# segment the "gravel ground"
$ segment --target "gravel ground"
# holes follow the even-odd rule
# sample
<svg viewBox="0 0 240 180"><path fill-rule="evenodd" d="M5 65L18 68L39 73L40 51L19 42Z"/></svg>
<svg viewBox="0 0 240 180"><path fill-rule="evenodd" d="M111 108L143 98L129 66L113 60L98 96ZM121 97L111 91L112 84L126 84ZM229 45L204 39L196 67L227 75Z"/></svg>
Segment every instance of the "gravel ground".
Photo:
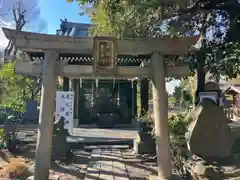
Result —
<svg viewBox="0 0 240 180"><path fill-rule="evenodd" d="M75 180L84 179L87 168L88 163L89 161L90 153L82 150L76 150L78 151L74 151L74 156L71 163L68 163L56 162L52 164L52 168L53 172L57 174L57 175L60 174L60 176L59 180Z"/></svg>
<svg viewBox="0 0 240 180"><path fill-rule="evenodd" d="M83 150L77 150L73 152L75 154L74 155L71 162L67 163L62 162L58 161L53 162L52 165L50 172L50 175L55 175L59 176L59 180L82 180L84 179L87 168L88 161L91 154L90 153ZM29 171L32 173L34 173L34 159L35 151L36 150L32 149L22 155L16 156L19 158L24 158L26 163L26 164L30 165ZM2 165L2 167L6 166L7 163L2 159L4 158L0 158L0 168ZM7 155L10 157L11 157L11 155Z"/></svg>
<svg viewBox="0 0 240 180"><path fill-rule="evenodd" d="M123 150L122 153L123 159L124 157L125 164L129 174L129 179L132 180L145 180L149 179L149 176L152 175L157 175L157 172L156 163L151 161L148 162L143 160L143 159L137 157L133 154L131 150Z"/></svg>

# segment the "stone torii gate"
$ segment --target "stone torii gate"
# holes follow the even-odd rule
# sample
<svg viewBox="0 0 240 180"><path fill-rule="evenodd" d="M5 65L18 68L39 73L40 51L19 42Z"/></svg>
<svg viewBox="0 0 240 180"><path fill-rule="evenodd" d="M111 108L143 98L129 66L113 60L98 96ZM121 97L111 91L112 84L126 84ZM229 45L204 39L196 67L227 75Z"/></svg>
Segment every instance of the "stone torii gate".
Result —
<svg viewBox="0 0 240 180"><path fill-rule="evenodd" d="M44 180L48 179L51 160L52 134L53 124L53 115L55 111L56 76L77 77L89 77L104 78L108 77L117 78L151 77L153 86L153 95L156 142L159 177L161 179L169 179L172 175L172 169L170 153L168 122L168 103L167 94L165 86L165 77L175 76L179 77L189 75L189 69L187 65L181 66L167 65L164 60L164 55L182 55L187 52L190 47L197 42L197 37L186 37L171 39L143 39L121 40L111 37L68 37L25 32L18 33L14 30L3 28L3 32L7 38L15 43L16 47L26 52L43 52L45 55L43 62L43 69L41 63L35 62L17 62L15 70L18 73L36 75L43 73L43 78L41 98L41 106L39 118L38 137L36 150L35 173L35 180ZM147 55L151 53L151 60L148 65L139 67L117 66L116 60L118 55ZM89 54L94 56L93 65L70 65L65 61L61 61L61 54L65 53L80 54Z"/></svg>

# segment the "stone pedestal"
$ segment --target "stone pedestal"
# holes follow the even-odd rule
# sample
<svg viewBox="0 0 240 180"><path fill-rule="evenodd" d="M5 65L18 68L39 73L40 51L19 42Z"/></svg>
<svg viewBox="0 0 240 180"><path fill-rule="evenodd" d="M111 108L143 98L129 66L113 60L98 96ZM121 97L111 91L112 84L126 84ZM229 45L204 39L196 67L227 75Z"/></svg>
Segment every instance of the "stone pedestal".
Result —
<svg viewBox="0 0 240 180"><path fill-rule="evenodd" d="M156 154L156 146L155 141L152 140L148 142L138 141L139 140L134 140L134 152L137 154L152 154L152 155Z"/></svg>
<svg viewBox="0 0 240 180"><path fill-rule="evenodd" d="M66 137L64 136L61 137L61 135L53 135L52 143L53 141L52 148L52 154L51 156L52 160L60 160L64 158L68 158L67 157L70 151L70 146L66 141Z"/></svg>

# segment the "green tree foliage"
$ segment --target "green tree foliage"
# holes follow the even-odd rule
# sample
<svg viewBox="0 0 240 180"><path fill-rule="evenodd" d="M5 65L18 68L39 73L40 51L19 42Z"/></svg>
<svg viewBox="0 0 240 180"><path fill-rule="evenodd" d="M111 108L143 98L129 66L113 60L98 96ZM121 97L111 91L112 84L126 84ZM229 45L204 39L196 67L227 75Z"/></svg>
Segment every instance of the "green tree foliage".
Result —
<svg viewBox="0 0 240 180"><path fill-rule="evenodd" d="M179 9L176 15L178 17L178 25L181 24L186 27L186 26L192 29L198 29L202 35L202 46L200 50L191 56L189 56L189 60L196 70L197 68L199 85L198 90L204 90L205 73L204 68L212 73L217 76L222 75L227 76L231 78L236 77L240 72L239 63L240 65L239 52L239 30L240 26L239 21L239 16L240 4L238 0L221 0L217 1L203 0L194 0L191 5L187 8Z"/></svg>
<svg viewBox="0 0 240 180"><path fill-rule="evenodd" d="M174 96L173 95L169 95L168 97L168 101L169 107L174 108L176 103L176 100Z"/></svg>
<svg viewBox="0 0 240 180"><path fill-rule="evenodd" d="M101 24L107 24L106 28L108 28L110 35L114 30L114 34L119 37L131 38L136 37L144 37L156 34L156 32L154 29L157 22L161 19L163 13L163 7L160 0L160 3L156 1L144 1L140 0L126 1L128 0L120 1L115 0L111 1L102 0L100 1L95 1L77 0L77 1L81 7L87 7L86 12L93 21L94 30L95 30L93 34L98 34L99 30L101 33ZM103 12L107 13L104 15L108 19L102 18L98 18L103 16ZM73 2L73 0L66 0L69 2ZM158 6L154 6L155 3L158 3ZM96 20L100 21L96 23ZM108 26L110 22L111 26ZM164 1L161 2L164 4ZM91 6L88 5L91 4Z"/></svg>
<svg viewBox="0 0 240 180"><path fill-rule="evenodd" d="M100 5L95 5L94 8L94 12L92 12L92 14L91 18L94 25L91 30L91 34L94 35L104 36L107 35L115 35L115 32L113 28L111 23L109 22L107 12L105 7L103 3L98 4Z"/></svg>
<svg viewBox="0 0 240 180"><path fill-rule="evenodd" d="M175 106L179 107L183 109L185 109L191 105L193 100L191 94L190 96L189 92L184 89L180 86L176 86L178 87L175 87L173 94L173 96L175 100Z"/></svg>
<svg viewBox="0 0 240 180"><path fill-rule="evenodd" d="M120 37L131 37L129 38L152 36L150 37L175 36L201 34L201 42L202 46L198 51L188 55L186 59L190 64L193 69L197 69L199 81L202 86L204 85L205 68L215 74L219 74L226 75L231 78L236 76L240 72L239 63L240 65L239 55L239 46L238 42L240 38L239 31L239 17L240 3L236 0L221 0L217 1L207 0L197 0L187 1L174 0L170 1L162 0L158 1L154 0L147 1L143 0L119 1L115 0L111 1L101 0L77 0L77 1L81 7L88 7L86 12L92 17L94 24L94 34L98 34L98 31L102 32L102 28L97 27L107 24L106 28L110 35L114 31L114 34ZM103 11L98 9L103 9L106 14L105 18L97 18ZM67 1L71 2L74 0L69 0Z"/></svg>
<svg viewBox="0 0 240 180"><path fill-rule="evenodd" d="M76 0L80 6L85 8L87 13L93 21L93 35L102 34L102 29L110 35L115 35L121 38L150 37L171 37L201 34L199 41L199 49L191 52L183 57L171 57L172 61L181 59L189 64L193 73L197 72L197 91L196 96L198 96L198 91L205 91L205 73L208 71L214 75L217 83L220 75L231 78L235 78L240 72L239 44L240 36L238 32L240 31L240 18L239 14L240 8L240 2L237 0L220 0L216 1L208 0L173 0L169 1L165 0L128 0L120 1L114 0L110 1L104 0ZM102 13L106 13L103 18L100 18ZM107 24L105 30L101 25ZM75 1L73 0L66 0L69 2Z"/></svg>
<svg viewBox="0 0 240 180"><path fill-rule="evenodd" d="M197 76L191 76L193 77L189 77L186 79L182 79L179 86L176 86L172 95L171 98L174 99L174 105L185 109L194 104L196 88L197 88L196 77Z"/></svg>
<svg viewBox="0 0 240 180"><path fill-rule="evenodd" d="M31 99L35 99L38 94L40 90L40 85L37 79L37 78L23 76L19 75L14 72L15 62L8 62L10 63L5 63L3 68L0 70L0 74L1 98L1 103L2 105L11 106L15 106L19 107L24 108L27 102Z"/></svg>

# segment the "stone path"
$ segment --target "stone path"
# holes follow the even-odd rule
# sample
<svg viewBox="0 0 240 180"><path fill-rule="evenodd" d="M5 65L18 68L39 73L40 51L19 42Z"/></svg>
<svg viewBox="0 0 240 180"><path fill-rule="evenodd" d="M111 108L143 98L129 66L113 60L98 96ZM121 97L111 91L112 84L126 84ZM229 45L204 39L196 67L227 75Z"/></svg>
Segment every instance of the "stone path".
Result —
<svg viewBox="0 0 240 180"><path fill-rule="evenodd" d="M75 128L74 131L74 135L71 140L77 144L84 143L83 145L88 144L85 142L97 142L97 145L93 145L83 148L84 146L80 148L82 149L76 148L74 151L74 156L72 160L68 163L60 162L54 162L52 165L52 169L53 175L59 175L59 180L90 180L88 179L97 180L141 180L148 179L149 174L156 174L156 171L154 169L155 164L151 165L145 163L140 159L135 157L135 156L129 148L129 145L111 146L106 145L98 146L102 143L99 142L104 142L103 144L110 144L105 142L132 140L135 139L138 134L136 129L101 129L95 128L91 129L87 128ZM21 156L28 159L34 160L36 145L36 141L37 133L36 128L26 126L22 128L20 134L19 132L19 137L25 139L29 139L29 141L33 141L32 146L28 145L31 148L25 153Z"/></svg>
<svg viewBox="0 0 240 180"><path fill-rule="evenodd" d="M54 176L58 176L58 180L122 180L143 180L148 179L149 175L157 173L156 168L156 163L150 163L144 162L139 158L136 157L129 148L128 146L119 145L111 146L103 145L105 146L88 146L83 149L79 150L74 150L74 155L73 159L68 162L63 162L57 161L53 162L51 167L50 174ZM31 150L18 157L25 159L30 166L31 172L35 171L34 170L34 165L35 145ZM0 157L0 168L5 167L7 163L2 159Z"/></svg>
<svg viewBox="0 0 240 180"><path fill-rule="evenodd" d="M116 149L112 149L108 148L110 149L95 149L93 150L91 155L91 159L88 166L87 173L85 177L85 180L95 179L99 179L99 180L103 179L114 180L120 179L125 180L129 180L128 175L128 173L121 154L120 150Z"/></svg>
<svg viewBox="0 0 240 180"><path fill-rule="evenodd" d="M137 159L132 155L131 154L129 150L123 149L117 149L110 146L106 148L93 149L84 180L134 180L139 180L148 179L149 175L152 174L156 174L156 172L153 167L152 165L151 168L150 168L145 165L140 161L142 160Z"/></svg>

